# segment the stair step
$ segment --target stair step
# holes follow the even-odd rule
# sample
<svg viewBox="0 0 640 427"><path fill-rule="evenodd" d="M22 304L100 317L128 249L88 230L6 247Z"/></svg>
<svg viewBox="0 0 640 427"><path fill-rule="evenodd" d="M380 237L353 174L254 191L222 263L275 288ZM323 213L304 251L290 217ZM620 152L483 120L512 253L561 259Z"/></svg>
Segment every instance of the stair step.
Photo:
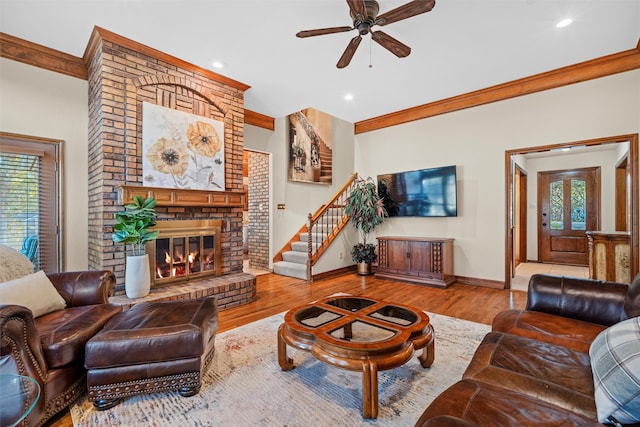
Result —
<svg viewBox="0 0 640 427"><path fill-rule="evenodd" d="M313 229L313 234L321 234L328 230L331 231L337 227L337 222L335 223L336 224L332 223L327 224L321 223L316 224ZM303 233L306 234L308 233Z"/></svg>
<svg viewBox="0 0 640 427"><path fill-rule="evenodd" d="M299 264L285 261L282 261L274 263L274 273L277 274L298 278L303 280L307 280L306 265Z"/></svg>
<svg viewBox="0 0 640 427"><path fill-rule="evenodd" d="M312 236L312 241L315 246L322 242L323 238L326 235L323 233L314 233ZM308 234L306 233L300 233L299 236L300 241L306 244L308 241Z"/></svg>
<svg viewBox="0 0 640 427"><path fill-rule="evenodd" d="M292 242L291 247L292 247L292 251L302 252L306 254L308 250L308 245L306 241L302 242L302 241L298 242ZM312 251L316 251L319 245L318 243L314 243L313 245L312 243Z"/></svg>
<svg viewBox="0 0 640 427"><path fill-rule="evenodd" d="M306 263L308 259L308 255L306 249L304 252L300 251L292 251L282 252L282 257L284 261L298 263L306 266Z"/></svg>

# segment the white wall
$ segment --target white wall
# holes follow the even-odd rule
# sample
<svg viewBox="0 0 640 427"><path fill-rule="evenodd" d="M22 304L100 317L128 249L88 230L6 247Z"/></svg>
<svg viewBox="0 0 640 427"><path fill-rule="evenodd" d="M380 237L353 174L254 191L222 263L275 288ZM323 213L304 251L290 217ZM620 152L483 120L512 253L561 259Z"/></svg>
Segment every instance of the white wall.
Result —
<svg viewBox="0 0 640 427"><path fill-rule="evenodd" d="M333 195L354 171L365 177L384 173L454 164L458 165L459 216L455 218L392 218L385 223L378 234L437 236L455 238L455 275L502 281L504 277L504 184L504 150L640 132L640 69L620 74L535 94L353 136L353 124L334 118L334 180L331 186L287 181L288 152L287 148L288 126L286 118L277 118L275 131L267 131L249 125L245 126L245 147L273 154L273 211L272 248L277 252L303 223L308 214ZM0 58L0 129L7 132L64 140L65 173L64 178L64 211L65 271L87 268L87 192L87 82ZM351 246L357 242L357 236L350 228L330 249L313 272L318 273L351 264L349 253ZM286 209L282 211L276 209L277 203L286 203Z"/></svg>
<svg viewBox="0 0 640 427"><path fill-rule="evenodd" d="M244 144L246 148L272 153L273 201L271 209L273 213L272 242L272 256L279 251L288 240L305 224L309 213L313 213L333 196L354 172L354 131L353 124L334 117L332 125L333 133L333 177L331 185L316 184L288 181L287 173L289 160L288 142L288 119L284 117L275 120L275 131L269 131L245 124ZM357 236L350 226L330 247L313 269L313 275L354 264L350 257L350 249L357 241ZM285 204L285 210L277 210L277 204Z"/></svg>
<svg viewBox="0 0 640 427"><path fill-rule="evenodd" d="M0 58L0 130L17 134L63 140L64 175L63 180L64 203L63 208L63 269L67 271L87 269L88 263L87 256L88 248L88 216L87 212L88 198L88 153L87 149L88 119L88 85L87 81L63 75L2 58Z"/></svg>
<svg viewBox="0 0 640 427"><path fill-rule="evenodd" d="M504 158L506 150L590 139L616 135L638 133L640 129L640 71L636 70L599 79L451 113L362 134L355 135L356 170L363 175L377 176L377 174L456 164L458 168L458 218L392 218L383 225L379 234L407 236L413 235L455 238L454 263L454 275L500 281L504 281L505 261L505 191Z"/></svg>

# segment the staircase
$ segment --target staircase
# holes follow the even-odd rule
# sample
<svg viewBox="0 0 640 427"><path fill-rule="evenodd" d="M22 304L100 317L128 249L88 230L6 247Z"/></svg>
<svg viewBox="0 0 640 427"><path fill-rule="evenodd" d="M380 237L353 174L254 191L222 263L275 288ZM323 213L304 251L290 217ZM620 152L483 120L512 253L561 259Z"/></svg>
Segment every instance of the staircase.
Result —
<svg viewBox="0 0 640 427"><path fill-rule="evenodd" d="M344 210L345 203L357 174L353 174L337 193L324 205L313 214L309 214L307 221L279 252L273 259L274 273L306 280L312 280L312 267L348 222L349 218L345 215Z"/></svg>
<svg viewBox="0 0 640 427"><path fill-rule="evenodd" d="M332 151L325 143L321 138L319 138L320 150L320 163L321 169L319 181L322 183L332 183Z"/></svg>

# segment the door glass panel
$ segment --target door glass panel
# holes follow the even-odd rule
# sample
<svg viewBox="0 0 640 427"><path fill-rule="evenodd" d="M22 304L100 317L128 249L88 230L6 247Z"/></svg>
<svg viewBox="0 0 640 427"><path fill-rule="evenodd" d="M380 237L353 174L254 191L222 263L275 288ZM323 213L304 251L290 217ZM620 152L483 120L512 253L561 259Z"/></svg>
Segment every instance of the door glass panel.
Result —
<svg viewBox="0 0 640 427"><path fill-rule="evenodd" d="M563 221L564 219L563 194L563 181L554 181L550 183L550 192L549 190L550 198L550 230L564 230L564 225Z"/></svg>
<svg viewBox="0 0 640 427"><path fill-rule="evenodd" d="M586 230L586 181L582 180L571 180L571 230Z"/></svg>

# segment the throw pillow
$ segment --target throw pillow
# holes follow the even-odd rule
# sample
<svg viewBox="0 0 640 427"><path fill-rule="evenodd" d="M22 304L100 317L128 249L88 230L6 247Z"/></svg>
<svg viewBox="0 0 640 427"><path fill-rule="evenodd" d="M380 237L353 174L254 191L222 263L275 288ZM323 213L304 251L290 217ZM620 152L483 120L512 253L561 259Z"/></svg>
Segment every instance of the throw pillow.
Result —
<svg viewBox="0 0 640 427"><path fill-rule="evenodd" d="M25 255L10 247L5 245L0 245L0 283L29 275L34 273L34 266Z"/></svg>
<svg viewBox="0 0 640 427"><path fill-rule="evenodd" d="M624 424L640 422L640 317L635 317L618 323L602 331L592 343L589 351L594 379L595 393L595 399L598 421L602 423L620 423Z"/></svg>
<svg viewBox="0 0 640 427"><path fill-rule="evenodd" d="M58 310L64 309L67 304L43 271L40 271L23 277L6 282L0 284L0 303L20 305L29 308L35 317Z"/></svg>

